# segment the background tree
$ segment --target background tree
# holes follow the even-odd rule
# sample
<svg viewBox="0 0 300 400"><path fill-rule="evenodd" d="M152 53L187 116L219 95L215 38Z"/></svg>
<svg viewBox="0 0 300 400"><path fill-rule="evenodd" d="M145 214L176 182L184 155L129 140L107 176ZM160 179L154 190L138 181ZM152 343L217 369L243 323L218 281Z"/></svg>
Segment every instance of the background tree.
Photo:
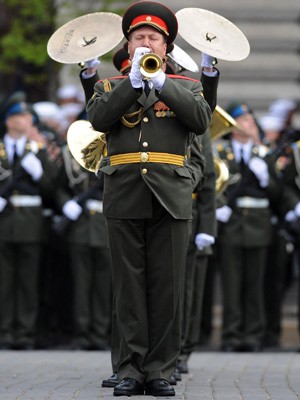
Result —
<svg viewBox="0 0 300 400"><path fill-rule="evenodd" d="M106 0L97 2L90 0L83 1L59 0L7 0L0 2L0 49L1 53L0 64L0 100L16 90L24 90L27 94L29 101L33 102L47 99L53 100L58 84L58 76L62 65L50 59L47 53L47 43L53 32L65 23L79 16L93 12L108 11L117 13L121 15L130 1L124 1ZM100 58L111 59L111 53Z"/></svg>

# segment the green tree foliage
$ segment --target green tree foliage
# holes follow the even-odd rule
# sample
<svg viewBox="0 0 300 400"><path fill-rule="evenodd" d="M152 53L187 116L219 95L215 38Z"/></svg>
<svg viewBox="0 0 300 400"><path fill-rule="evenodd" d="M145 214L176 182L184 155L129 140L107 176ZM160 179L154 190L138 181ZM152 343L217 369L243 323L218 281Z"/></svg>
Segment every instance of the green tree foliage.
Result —
<svg viewBox="0 0 300 400"><path fill-rule="evenodd" d="M37 67L45 65L48 57L46 49L46 45L49 38L49 34L52 30L55 12L52 0L6 0L7 13L10 19L10 26L8 32L1 37L0 42L1 53L0 66L2 72L11 72L18 64L17 60L22 60L23 63L29 63Z"/></svg>
<svg viewBox="0 0 300 400"><path fill-rule="evenodd" d="M121 15L126 7L134 1L128 1L105 0L96 2L91 0L87 0L83 2L79 2L72 0L5 0L4 8L8 18L8 29L0 38L0 49L1 53L0 64L0 68L1 74L5 74L21 76L25 83L30 85L31 83L42 84L46 82L49 77L49 57L47 53L47 42L54 31L60 27L55 24L61 18L58 18L60 11L64 10L63 14L69 18L64 23L81 15L92 12L108 11L117 13ZM52 64L57 71L61 66Z"/></svg>

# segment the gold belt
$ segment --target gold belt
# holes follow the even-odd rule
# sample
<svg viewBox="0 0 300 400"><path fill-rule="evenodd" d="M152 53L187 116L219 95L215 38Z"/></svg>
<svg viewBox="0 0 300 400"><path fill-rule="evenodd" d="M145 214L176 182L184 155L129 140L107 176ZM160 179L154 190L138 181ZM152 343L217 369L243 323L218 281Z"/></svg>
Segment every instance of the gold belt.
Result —
<svg viewBox="0 0 300 400"><path fill-rule="evenodd" d="M141 163L139 162L146 163L146 162L159 163L172 164L180 166L184 166L185 157L181 155L167 153L157 152L138 152L136 153L126 153L115 155L110 156L110 165L126 164L137 163Z"/></svg>

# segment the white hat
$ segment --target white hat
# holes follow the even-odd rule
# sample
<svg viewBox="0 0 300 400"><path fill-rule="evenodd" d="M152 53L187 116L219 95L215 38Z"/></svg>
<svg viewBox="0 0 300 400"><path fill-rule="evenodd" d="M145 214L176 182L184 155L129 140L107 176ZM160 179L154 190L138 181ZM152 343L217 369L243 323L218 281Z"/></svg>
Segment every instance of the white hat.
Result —
<svg viewBox="0 0 300 400"><path fill-rule="evenodd" d="M61 87L57 90L57 95L58 99L62 100L70 98L80 98L80 88L75 85L69 84Z"/></svg>
<svg viewBox="0 0 300 400"><path fill-rule="evenodd" d="M33 104L33 108L36 113L41 120L54 119L56 119L60 112L61 112L60 108L56 103L48 101L41 101Z"/></svg>
<svg viewBox="0 0 300 400"><path fill-rule="evenodd" d="M268 114L270 115L266 115L259 120L259 123L261 127L264 131L268 130L272 130L280 132L283 128L284 130L284 119L281 118L277 116Z"/></svg>
<svg viewBox="0 0 300 400"><path fill-rule="evenodd" d="M84 107L83 108L82 104L76 103L66 103L68 104L63 104L61 107L61 113L66 117L77 117L83 109Z"/></svg>
<svg viewBox="0 0 300 400"><path fill-rule="evenodd" d="M269 114L280 117L280 118L285 119L289 116L289 113L297 108L297 106L296 102L290 99L279 99L271 103L271 104L269 108Z"/></svg>

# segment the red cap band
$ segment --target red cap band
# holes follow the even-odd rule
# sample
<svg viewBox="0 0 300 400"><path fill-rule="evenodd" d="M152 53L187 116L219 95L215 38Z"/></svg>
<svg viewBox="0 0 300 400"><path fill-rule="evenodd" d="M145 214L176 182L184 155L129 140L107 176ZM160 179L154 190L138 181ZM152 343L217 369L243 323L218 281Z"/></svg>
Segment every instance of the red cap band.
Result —
<svg viewBox="0 0 300 400"><path fill-rule="evenodd" d="M124 60L121 64L120 72L124 71L125 69L131 66L131 61L129 59L125 59L127 60Z"/></svg>
<svg viewBox="0 0 300 400"><path fill-rule="evenodd" d="M147 14L149 15L141 15L133 19L133 20L128 30L128 33L133 29L141 25L150 25L164 32L164 34L168 36L169 35L166 23L160 18L156 16Z"/></svg>

